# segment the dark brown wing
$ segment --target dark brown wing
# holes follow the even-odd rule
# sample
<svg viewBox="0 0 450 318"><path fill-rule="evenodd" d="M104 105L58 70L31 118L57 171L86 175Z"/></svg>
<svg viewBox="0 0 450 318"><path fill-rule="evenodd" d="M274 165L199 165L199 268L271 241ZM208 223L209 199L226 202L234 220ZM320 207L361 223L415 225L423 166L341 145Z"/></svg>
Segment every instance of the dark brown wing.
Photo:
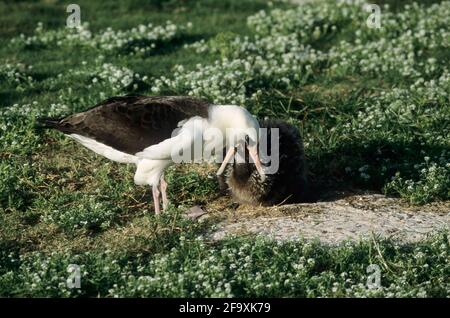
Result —
<svg viewBox="0 0 450 318"><path fill-rule="evenodd" d="M111 98L100 103L85 112L77 113L60 120L51 126L67 134L77 134L88 137L126 153L134 154L148 147L171 137L172 132L180 121L195 116L208 117L208 107L210 103L201 99L182 96L124 96Z"/></svg>

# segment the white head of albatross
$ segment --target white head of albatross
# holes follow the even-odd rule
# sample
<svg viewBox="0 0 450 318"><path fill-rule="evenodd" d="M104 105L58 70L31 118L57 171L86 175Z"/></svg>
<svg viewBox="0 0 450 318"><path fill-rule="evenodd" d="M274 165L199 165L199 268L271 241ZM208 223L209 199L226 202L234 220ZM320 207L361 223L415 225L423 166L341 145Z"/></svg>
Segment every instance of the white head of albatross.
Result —
<svg viewBox="0 0 450 318"><path fill-rule="evenodd" d="M244 108L237 106L225 106L213 105L201 99L184 96L121 96L108 99L83 112L73 114L63 118L56 119L48 118L40 120L41 127L56 129L66 134L92 151L105 157L110 160L122 163L131 163L137 166L134 180L136 184L141 185L146 184L152 187L153 197L156 215L160 213L160 198L162 193L163 209L167 207L168 203L166 191L167 185L164 179L164 170L173 163L172 150L185 142L187 147L198 141L198 136L202 137L205 127L214 127L220 130L228 141L232 136L235 141L229 144L230 148L218 172L221 173L228 162L235 152L235 146L246 145L259 173L264 176L257 150L259 125L255 118ZM195 121L206 125L200 125L201 129L190 129ZM176 129L180 130L176 135L171 134Z"/></svg>
<svg viewBox="0 0 450 318"><path fill-rule="evenodd" d="M217 128L221 131L227 151L217 174L218 175L222 174L226 166L234 156L238 148L247 149L250 157L254 164L263 181L265 177L262 165L258 154L259 132L259 124L255 117L250 114L245 108L234 105L217 105L210 107L209 124L212 127Z"/></svg>

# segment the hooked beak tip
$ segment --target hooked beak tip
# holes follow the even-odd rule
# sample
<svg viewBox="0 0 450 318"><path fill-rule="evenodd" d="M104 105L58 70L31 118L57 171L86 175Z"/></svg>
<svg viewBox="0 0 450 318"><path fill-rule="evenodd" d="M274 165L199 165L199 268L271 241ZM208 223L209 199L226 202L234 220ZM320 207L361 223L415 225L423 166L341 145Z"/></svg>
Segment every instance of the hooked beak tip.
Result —
<svg viewBox="0 0 450 318"><path fill-rule="evenodd" d="M251 147L247 146L247 148L249 152L250 157L251 157L255 164L255 166L259 174L262 181L264 181L266 177L257 151L257 147L255 146Z"/></svg>

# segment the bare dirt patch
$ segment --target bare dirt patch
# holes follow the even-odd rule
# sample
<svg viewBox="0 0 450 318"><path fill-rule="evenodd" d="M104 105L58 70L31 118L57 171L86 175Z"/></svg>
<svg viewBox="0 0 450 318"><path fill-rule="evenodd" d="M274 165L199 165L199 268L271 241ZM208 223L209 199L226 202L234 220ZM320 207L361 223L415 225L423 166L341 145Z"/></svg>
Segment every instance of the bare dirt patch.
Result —
<svg viewBox="0 0 450 318"><path fill-rule="evenodd" d="M331 244L336 244L346 240L370 239L373 237L392 238L407 242L418 241L441 229L448 229L450 225L450 202L442 202L419 206L410 206L400 199L386 197L379 194L354 194L322 202L295 204L272 207L252 207L243 205L236 207L231 204L229 200L220 199L214 204L204 209L209 212L206 216L218 218L217 228L211 235L212 240L220 240L229 235L263 235L279 240L318 239L324 243Z"/></svg>

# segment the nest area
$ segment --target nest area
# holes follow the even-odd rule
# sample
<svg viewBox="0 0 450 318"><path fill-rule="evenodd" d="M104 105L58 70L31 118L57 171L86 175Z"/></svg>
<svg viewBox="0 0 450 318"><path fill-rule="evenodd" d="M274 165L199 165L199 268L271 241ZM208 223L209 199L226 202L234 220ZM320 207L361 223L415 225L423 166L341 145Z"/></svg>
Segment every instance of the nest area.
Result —
<svg viewBox="0 0 450 318"><path fill-rule="evenodd" d="M407 242L414 242L424 239L431 233L450 227L450 202L438 202L421 206L412 206L399 199L386 197L382 195L369 193L361 194L353 194L349 193L339 194L329 195L330 199L313 203L305 203L274 206L269 207L241 205L234 204L227 198L223 197L216 200L204 208L206 213L199 218L213 218L217 223L217 228L211 235L211 240L220 240L230 235L260 235L269 237L279 240L317 239L324 243L331 244L338 244L347 240L372 239L373 237L392 238Z"/></svg>

